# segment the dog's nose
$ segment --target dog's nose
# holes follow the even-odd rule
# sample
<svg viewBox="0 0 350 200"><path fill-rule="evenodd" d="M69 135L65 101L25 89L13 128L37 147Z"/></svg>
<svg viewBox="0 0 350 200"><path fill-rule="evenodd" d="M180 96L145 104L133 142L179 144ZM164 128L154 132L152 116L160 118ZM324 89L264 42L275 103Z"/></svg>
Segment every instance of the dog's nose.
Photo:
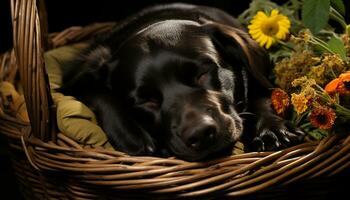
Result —
<svg viewBox="0 0 350 200"><path fill-rule="evenodd" d="M215 122L212 117L206 116L205 116L195 124L187 130L183 137L185 144L191 148L198 150L203 149L210 146L214 141L217 133L217 126Z"/></svg>

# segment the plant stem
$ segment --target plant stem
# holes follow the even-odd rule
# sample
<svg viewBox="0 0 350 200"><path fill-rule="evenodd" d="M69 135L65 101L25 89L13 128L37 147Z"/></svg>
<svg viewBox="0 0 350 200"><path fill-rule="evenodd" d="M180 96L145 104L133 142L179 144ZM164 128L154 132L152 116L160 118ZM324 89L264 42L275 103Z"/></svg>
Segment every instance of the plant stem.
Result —
<svg viewBox="0 0 350 200"><path fill-rule="evenodd" d="M349 119L350 119L350 110L339 104L335 104L336 110L338 113L339 113L343 116Z"/></svg>
<svg viewBox="0 0 350 200"><path fill-rule="evenodd" d="M327 43L320 39L314 36L312 36L310 41L312 44L320 46L320 47L329 52L329 53L336 54L335 52L334 52L329 48Z"/></svg>
<svg viewBox="0 0 350 200"><path fill-rule="evenodd" d="M281 45L284 49L288 50L295 51L293 47L290 46L286 43L280 40L276 39L277 43Z"/></svg>
<svg viewBox="0 0 350 200"><path fill-rule="evenodd" d="M334 20L340 24L344 29L345 31L346 29L346 27L347 25L344 18L338 11L331 7L330 8L330 18Z"/></svg>

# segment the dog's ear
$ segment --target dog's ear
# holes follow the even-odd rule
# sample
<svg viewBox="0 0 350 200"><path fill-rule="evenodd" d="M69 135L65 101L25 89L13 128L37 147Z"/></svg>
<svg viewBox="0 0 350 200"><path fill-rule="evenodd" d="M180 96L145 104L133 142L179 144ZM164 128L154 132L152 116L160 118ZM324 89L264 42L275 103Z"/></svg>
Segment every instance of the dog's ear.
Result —
<svg viewBox="0 0 350 200"><path fill-rule="evenodd" d="M108 136L110 143L117 149L131 155L152 155L155 151L155 146L149 133L140 126L131 115L131 110L127 105L126 107L121 97L117 93L112 91L112 77L113 72L119 63L117 59L114 58L109 48L105 46L97 46L95 47L89 47L86 51L81 53L80 57L75 60L63 70L64 74L63 81L63 85L60 90L62 92L67 95L72 95L76 97L89 105L96 115L99 123Z"/></svg>
<svg viewBox="0 0 350 200"><path fill-rule="evenodd" d="M110 143L118 150L122 151L131 155L154 155L156 150L154 142L150 134L136 121L131 109L122 102L121 98L114 94L108 93L107 94L97 95L93 100L92 105L101 125L108 136Z"/></svg>
<svg viewBox="0 0 350 200"><path fill-rule="evenodd" d="M65 93L74 93L77 91L84 91L84 90L102 87L109 87L110 81L110 72L117 66L118 62L117 60L113 60L111 52L109 48L104 46L98 46L94 47L90 47L80 54L77 58L67 65L62 67L63 77L61 91Z"/></svg>
<svg viewBox="0 0 350 200"><path fill-rule="evenodd" d="M220 24L216 23L209 22L203 25L204 30L211 36L215 46L223 53L225 57L224 59L232 63L244 65L247 70L260 84L266 88L272 88L273 84L267 78L269 73L272 68L272 64L266 51L261 47L253 40L250 37L247 33L239 29L225 25Z"/></svg>

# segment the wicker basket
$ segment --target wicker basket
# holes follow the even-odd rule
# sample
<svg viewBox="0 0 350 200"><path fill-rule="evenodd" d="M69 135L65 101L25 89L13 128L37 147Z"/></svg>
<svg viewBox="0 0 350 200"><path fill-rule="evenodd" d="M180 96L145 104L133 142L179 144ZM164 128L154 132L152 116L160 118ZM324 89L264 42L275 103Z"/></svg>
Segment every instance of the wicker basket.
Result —
<svg viewBox="0 0 350 200"><path fill-rule="evenodd" d="M133 199L147 198L164 199L182 198L197 199L216 198L220 196L232 197L243 196L249 194L260 194L265 191L276 191L267 193L276 195L282 186L306 180L320 180L316 177L326 177L331 178L336 174L350 168L350 136L331 136L319 142L309 142L280 151L274 152L252 152L218 159L207 162L188 162L173 158L141 157L129 156L124 153L99 149L85 148L58 132L55 125L55 108L52 102L43 56L44 50L88 39L98 33L110 30L114 23L95 24L85 27L72 27L61 32L47 35L46 18L43 0L11 0L11 6L13 25L14 49L0 56L0 81L16 82L16 74L18 69L31 124L10 115L6 114L0 108L0 132L8 138L14 170L23 194L27 199L111 199L127 197Z"/></svg>

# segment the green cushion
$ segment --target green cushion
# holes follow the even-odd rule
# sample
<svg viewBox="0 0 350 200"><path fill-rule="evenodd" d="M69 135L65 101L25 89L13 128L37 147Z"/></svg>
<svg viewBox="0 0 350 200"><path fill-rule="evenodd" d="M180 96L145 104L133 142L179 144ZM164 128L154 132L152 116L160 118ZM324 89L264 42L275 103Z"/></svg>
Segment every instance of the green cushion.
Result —
<svg viewBox="0 0 350 200"><path fill-rule="evenodd" d="M100 146L104 147L108 149L113 149L108 140L105 133L97 124L96 118L93 112L89 108L79 101L78 101L73 97L69 96L65 96L60 93L52 93L53 98L55 103L57 107L57 124L60 131L64 134L68 136L78 142L84 145L90 145L94 147Z"/></svg>
<svg viewBox="0 0 350 200"><path fill-rule="evenodd" d="M95 147L103 147L107 149L113 149L109 142L105 133L97 124L96 118L94 114L87 106L70 96L66 96L55 91L62 85L62 76L61 69L66 65L82 50L87 47L87 43L78 43L73 45L60 47L46 52L44 56L45 58L46 69L49 77L50 85L52 92L53 99L57 107L57 122L59 130L64 134L82 145L87 145Z"/></svg>
<svg viewBox="0 0 350 200"><path fill-rule="evenodd" d="M50 84L51 89L54 90L59 89L62 84L62 80L61 67L63 67L71 60L82 50L88 46L88 44L86 43L78 43L68 46L63 46L49 51L44 54L46 69L48 73Z"/></svg>

